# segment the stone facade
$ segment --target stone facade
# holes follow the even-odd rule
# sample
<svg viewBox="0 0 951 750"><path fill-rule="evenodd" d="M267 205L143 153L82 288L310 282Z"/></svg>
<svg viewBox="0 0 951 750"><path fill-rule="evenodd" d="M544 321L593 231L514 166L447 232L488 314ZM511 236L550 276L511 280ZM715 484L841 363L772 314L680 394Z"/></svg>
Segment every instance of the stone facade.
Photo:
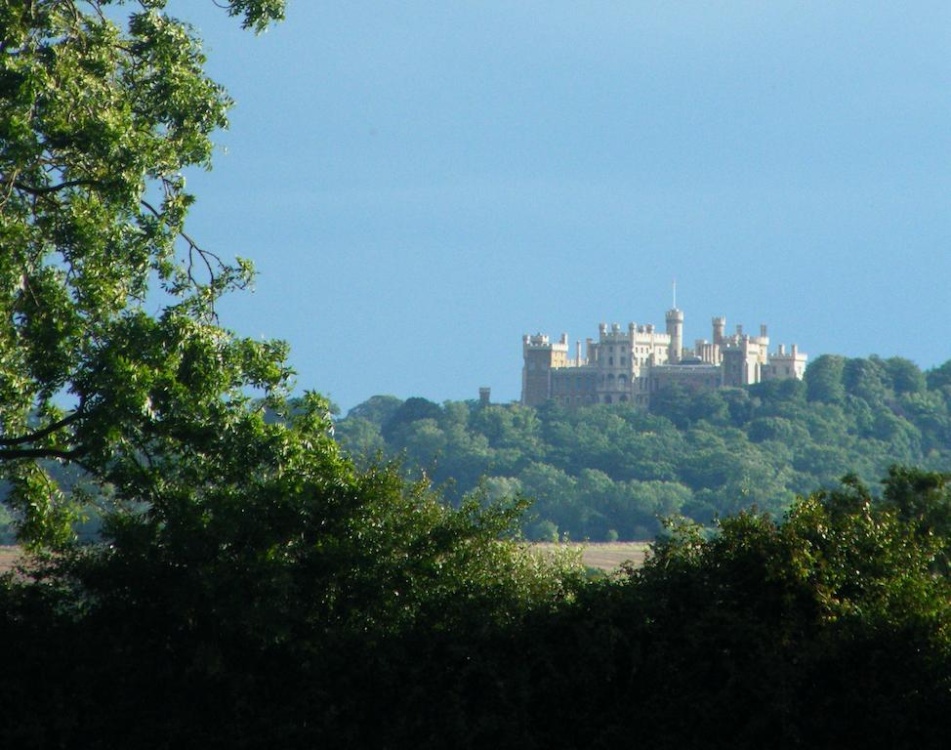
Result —
<svg viewBox="0 0 951 750"><path fill-rule="evenodd" d="M794 345L788 350L782 344L773 355L768 352L769 342L766 325L761 326L759 336L746 335L740 325L732 335L725 335L726 318L716 317L712 323L712 341L697 340L692 350L683 346L684 313L675 307L666 313L664 332L652 326L630 323L626 330L617 324L600 326L598 341L587 338L583 357L581 341L576 342L575 355L571 358L567 333L554 343L541 333L523 336L522 404L538 405L551 400L570 406L600 403L633 403L645 407L649 406L651 395L674 383L691 388L739 387L770 379L803 378L808 357Z"/></svg>

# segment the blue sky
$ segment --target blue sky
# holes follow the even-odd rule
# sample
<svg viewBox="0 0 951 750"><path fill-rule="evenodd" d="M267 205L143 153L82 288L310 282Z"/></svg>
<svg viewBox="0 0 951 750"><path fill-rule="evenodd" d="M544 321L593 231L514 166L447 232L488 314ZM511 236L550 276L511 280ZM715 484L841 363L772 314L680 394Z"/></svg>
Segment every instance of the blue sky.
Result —
<svg viewBox="0 0 951 750"><path fill-rule="evenodd" d="M234 296L223 308L223 323L243 334L289 340L299 388L321 391L346 410L377 393L436 400L476 398L481 385L502 402L519 397L522 333L567 333L571 341L597 335L598 323L662 323L676 278L678 306L686 312L685 341L710 336L710 318L718 314L753 331L767 322L774 345L796 343L813 357L823 353L909 357L925 369L951 359L951 7L947 3L707 2L365 2L329 3L289 0L287 21L259 37L244 33L211 2L173 0L168 7L196 25L206 41L210 70L238 102L212 172L188 176L198 199L189 230L210 249L253 259L260 273L255 293Z"/></svg>

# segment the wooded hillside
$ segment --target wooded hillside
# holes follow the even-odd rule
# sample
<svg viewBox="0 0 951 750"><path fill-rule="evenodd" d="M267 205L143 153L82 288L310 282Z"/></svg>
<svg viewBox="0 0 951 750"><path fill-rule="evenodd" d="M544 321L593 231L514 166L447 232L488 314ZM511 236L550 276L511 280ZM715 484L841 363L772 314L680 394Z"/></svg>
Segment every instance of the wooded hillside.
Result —
<svg viewBox="0 0 951 750"><path fill-rule="evenodd" d="M874 484L895 463L942 471L951 469L951 361L926 373L904 358L854 358L825 354L810 364L804 381L767 382L744 389L689 391L674 386L658 395L649 414L628 405L595 406L569 410L550 404L537 409L514 404L484 406L475 401L438 404L419 398L373 397L336 422L336 435L343 446L361 462L373 457L402 458L408 473L429 478L454 502L477 490L491 499L522 492L536 501L523 526L530 539L638 540L655 536L661 518L680 514L704 524L752 506L775 516L781 515L796 497L833 484L847 473Z"/></svg>

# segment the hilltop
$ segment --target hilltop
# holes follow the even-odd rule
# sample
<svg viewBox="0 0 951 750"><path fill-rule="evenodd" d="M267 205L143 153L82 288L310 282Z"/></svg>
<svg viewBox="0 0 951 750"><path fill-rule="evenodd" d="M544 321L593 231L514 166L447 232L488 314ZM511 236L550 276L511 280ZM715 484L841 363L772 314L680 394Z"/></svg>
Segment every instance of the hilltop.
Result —
<svg viewBox="0 0 951 750"><path fill-rule="evenodd" d="M335 423L338 441L363 463L375 456L401 458L408 474L429 478L453 503L478 492L487 500L522 493L536 500L522 527L532 540L564 539L603 541L651 539L660 529L661 518L680 514L708 526L720 517L754 506L779 518L796 497L836 483L846 473L873 484L896 462L936 471L951 471L951 362L925 372L905 358L822 356L810 363L803 380L775 380L743 387L704 389L673 383L654 396L649 410L632 404L593 405L569 408L550 402L534 407L517 404L485 404L477 401L436 403L420 398L372 397Z"/></svg>

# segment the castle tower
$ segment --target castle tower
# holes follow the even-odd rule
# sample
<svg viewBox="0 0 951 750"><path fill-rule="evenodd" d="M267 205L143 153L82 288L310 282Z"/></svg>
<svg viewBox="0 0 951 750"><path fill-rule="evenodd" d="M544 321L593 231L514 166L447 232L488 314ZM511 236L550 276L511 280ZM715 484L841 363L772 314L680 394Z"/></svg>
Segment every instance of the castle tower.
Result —
<svg viewBox="0 0 951 750"><path fill-rule="evenodd" d="M714 317L712 322L713 328L713 345L720 346L723 344L726 321L726 317Z"/></svg>
<svg viewBox="0 0 951 750"><path fill-rule="evenodd" d="M551 398L551 369L566 367L568 358L568 343L567 334L563 334L559 342L553 344L546 335L539 334L523 336L523 356L522 401L524 405L537 406Z"/></svg>
<svg viewBox="0 0 951 750"><path fill-rule="evenodd" d="M666 329L667 333L670 337L670 341L668 355L668 363L673 364L679 364L681 360L681 356L683 348L683 329L684 315L682 311L676 308L674 308L666 312Z"/></svg>

